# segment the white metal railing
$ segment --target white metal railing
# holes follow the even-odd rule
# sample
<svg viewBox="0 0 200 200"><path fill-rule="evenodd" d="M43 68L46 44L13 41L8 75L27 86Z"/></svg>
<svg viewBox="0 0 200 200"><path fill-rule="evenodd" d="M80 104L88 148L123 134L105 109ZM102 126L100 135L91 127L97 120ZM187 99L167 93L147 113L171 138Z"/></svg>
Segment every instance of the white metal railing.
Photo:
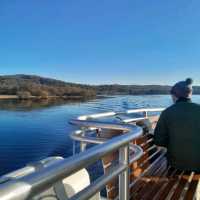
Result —
<svg viewBox="0 0 200 200"><path fill-rule="evenodd" d="M110 117L114 117L118 119L122 122L121 126L126 127L130 123L135 123L139 121L144 120L149 118L149 113L156 112L161 112L165 109L163 108L142 108L138 109L134 109L126 110L122 112L108 112L95 114L79 116L76 120L71 120L70 123L74 125L76 125L82 128L82 130L80 130L76 131L71 134L71 138L73 139L73 154L77 153L76 152L76 141L80 142L80 150L83 151L85 150L88 143L98 144L102 144L103 143L107 140L106 138L98 137L92 137L91 134L89 136L88 132L91 133L91 131L95 131L103 125L105 126L105 125L110 129L114 129L114 128L111 123L105 123L94 121L95 120L104 118L106 119ZM144 115L141 117L133 117L129 115L133 114L138 114L140 113ZM125 120L120 116L126 116ZM95 122L97 122L100 126L96 126ZM120 130L120 128L118 125L117 129Z"/></svg>
<svg viewBox="0 0 200 200"><path fill-rule="evenodd" d="M95 114L88 115L84 115L77 118L80 120L97 119L102 118L114 116L117 116L125 114L125 115L129 114L138 113L144 113L144 117L145 116L147 117L149 112L160 112L164 110L166 108L141 108L137 109L133 109L127 110L120 112L107 112ZM133 120L136 119L138 118L133 118Z"/></svg>
<svg viewBox="0 0 200 200"><path fill-rule="evenodd" d="M161 112L165 109L163 108L151 108L145 109L139 109L127 110L123 112L109 112L89 115L81 116L76 119L77 120L72 120L70 123L77 126L81 127L82 130L75 131L75 132L71 134L71 138L73 139L73 152L75 155L76 151L76 141L80 142L80 149L82 152L86 150L86 147L88 143L98 144L102 144L108 140L108 138L106 138L98 137L96 131L98 130L100 133L101 129L104 129L115 130L126 131L130 130L133 125L132 121L133 122L135 123L139 121L144 120L149 118L149 113L156 112ZM126 182L128 178L125 176L129 173L127 171L124 175L120 175L119 182L119 195L119 199L124 199L122 200L128 199L129 184ZM134 158L123 159L123 162L127 162L124 160L128 160L128 165L134 162L140 158L142 154L142 149L138 146L134 145L134 151L135 153ZM112 123L104 122L97 121L97 119L101 119L104 118L106 119L110 117L114 117L120 120L121 124ZM136 117L132 118L131 114L138 114L136 113L141 113L145 116L141 117ZM128 156L128 152L125 156L120 150L119 159L124 158ZM92 130L95 134L95 136L90 136L92 135L87 133L91 133ZM124 119L120 117L123 116L128 117ZM130 144L129 143L129 148L131 148ZM120 186L122 186L123 184L124 188ZM131 123L131 125L128 124Z"/></svg>
<svg viewBox="0 0 200 200"><path fill-rule="evenodd" d="M64 179L65 178L103 158L105 156L119 150L119 158L118 163L110 167L109 171L92 183L87 187L70 198L64 196L64 199L77 200L87 200L103 188L104 188L106 184L115 178L119 176L119 200L129 200L129 164L139 159L143 155L143 151L139 146L135 145L130 146L130 142L142 135L143 129L135 125L129 125L122 121L121 123L105 123L96 121L92 121L92 119L111 116L118 116L120 113L110 113L78 117L80 118L77 120L72 120L71 123L76 124L83 129L72 134L72 139L79 140L82 142L91 142L92 138L84 137L85 130L90 131L98 129L119 130L127 134L120 135L109 140L95 142L100 144L86 150L69 158L61 160L53 164L28 175L0 183L0 200L29 200L36 195L40 194ZM129 158L129 148L134 149L134 158ZM144 109L139 111L147 114L150 110L149 109ZM130 111L125 113L132 113L136 111ZM152 108L151 111L155 111Z"/></svg>
<svg viewBox="0 0 200 200"><path fill-rule="evenodd" d="M129 162L129 143L133 140L138 137L142 134L142 129L136 126L125 126L124 128L122 124L111 124L103 126L100 122L100 124L96 123L97 124L88 124L90 125L99 127L119 129L128 133L116 137L100 145L95 146L81 153L71 157L67 159L62 160L52 165L42 169L34 173L20 178L15 180L11 180L7 182L0 184L0 200L26 200L30 199L34 196L46 190L52 186L56 183L69 176L77 171L90 165L94 163L106 155L114 152L119 149L119 161L117 165L110 168L109 173L105 174L94 182L89 186L82 191L78 193L70 199L73 200L77 199L81 200L85 200L93 196L97 192L101 190L105 185L115 177L119 176L120 185L119 190L119 200L128 200L129 190L128 186L129 184L129 176L128 172ZM137 154L141 155L136 155L138 159L142 154L142 149L135 146Z"/></svg>

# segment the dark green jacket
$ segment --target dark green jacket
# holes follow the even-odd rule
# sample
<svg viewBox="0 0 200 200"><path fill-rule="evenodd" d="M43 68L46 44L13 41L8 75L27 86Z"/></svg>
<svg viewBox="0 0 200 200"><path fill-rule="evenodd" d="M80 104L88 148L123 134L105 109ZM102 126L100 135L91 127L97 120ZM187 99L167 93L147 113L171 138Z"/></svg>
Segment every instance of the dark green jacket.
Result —
<svg viewBox="0 0 200 200"><path fill-rule="evenodd" d="M200 172L200 105L193 103L188 99L179 99L175 104L165 110L161 115L154 133L155 145L167 147L168 151L167 155L169 163L174 167L184 170L192 170Z"/></svg>

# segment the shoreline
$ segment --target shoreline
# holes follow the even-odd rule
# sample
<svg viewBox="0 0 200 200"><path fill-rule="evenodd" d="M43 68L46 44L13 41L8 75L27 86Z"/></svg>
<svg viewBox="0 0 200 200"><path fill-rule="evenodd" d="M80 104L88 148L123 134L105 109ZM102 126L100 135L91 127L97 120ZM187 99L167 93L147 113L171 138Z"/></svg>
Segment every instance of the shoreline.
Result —
<svg viewBox="0 0 200 200"><path fill-rule="evenodd" d="M17 95L0 95L0 99L19 99Z"/></svg>
<svg viewBox="0 0 200 200"><path fill-rule="evenodd" d="M96 95L95 97L91 97L75 96L49 96L44 98L37 96L31 96L27 98L22 99L20 98L16 95L0 95L0 100L13 100L11 99L16 100L32 100L49 99L56 99L73 100L78 100L89 99L87 100L94 99L109 98L113 98L114 96L118 96L131 95L129 94L114 94L110 95ZM168 94L135 94L133 95L133 94L130 96L152 95L170 95ZM195 95L199 95L197 94L192 94Z"/></svg>
<svg viewBox="0 0 200 200"><path fill-rule="evenodd" d="M73 100L77 100L81 99L79 100L86 99L94 99L94 98L90 97L74 96L50 96L43 98L44 97L35 96L31 96L27 98L23 98L23 99L18 97L17 95L0 95L0 100L12 100L10 99L19 100L33 100L48 99L46 100L51 99L60 99ZM97 97L95 97L96 100Z"/></svg>

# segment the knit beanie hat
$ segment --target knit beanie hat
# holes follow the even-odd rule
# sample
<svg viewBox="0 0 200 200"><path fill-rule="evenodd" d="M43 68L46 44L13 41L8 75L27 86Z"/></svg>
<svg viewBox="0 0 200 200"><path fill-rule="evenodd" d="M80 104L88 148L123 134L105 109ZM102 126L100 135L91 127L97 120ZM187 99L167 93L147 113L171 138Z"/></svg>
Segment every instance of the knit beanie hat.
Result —
<svg viewBox="0 0 200 200"><path fill-rule="evenodd" d="M192 90L192 86L193 80L190 78L186 79L185 81L181 81L177 83L173 86L171 90L171 94L177 97L178 98L182 98L180 97L187 98L188 98L190 94L191 94L193 89Z"/></svg>

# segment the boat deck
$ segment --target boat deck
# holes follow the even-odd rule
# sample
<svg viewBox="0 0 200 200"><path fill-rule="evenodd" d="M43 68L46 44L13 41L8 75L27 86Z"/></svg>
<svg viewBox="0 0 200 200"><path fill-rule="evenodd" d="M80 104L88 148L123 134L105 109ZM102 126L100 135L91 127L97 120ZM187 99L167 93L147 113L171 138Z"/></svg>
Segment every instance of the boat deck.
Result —
<svg viewBox="0 0 200 200"><path fill-rule="evenodd" d="M200 199L199 194L197 193L199 185L199 181L200 175L193 172L183 171L178 170L172 167L167 165L167 161L165 155L165 151L160 150L162 151L156 154L150 147L152 147L152 143L147 146L143 145L144 155L137 162L137 166L133 172L131 177L132 185L131 189L130 194L131 199L138 200L163 200L167 199L174 200L178 200L180 199L185 200ZM150 157L153 161L146 162Z"/></svg>

